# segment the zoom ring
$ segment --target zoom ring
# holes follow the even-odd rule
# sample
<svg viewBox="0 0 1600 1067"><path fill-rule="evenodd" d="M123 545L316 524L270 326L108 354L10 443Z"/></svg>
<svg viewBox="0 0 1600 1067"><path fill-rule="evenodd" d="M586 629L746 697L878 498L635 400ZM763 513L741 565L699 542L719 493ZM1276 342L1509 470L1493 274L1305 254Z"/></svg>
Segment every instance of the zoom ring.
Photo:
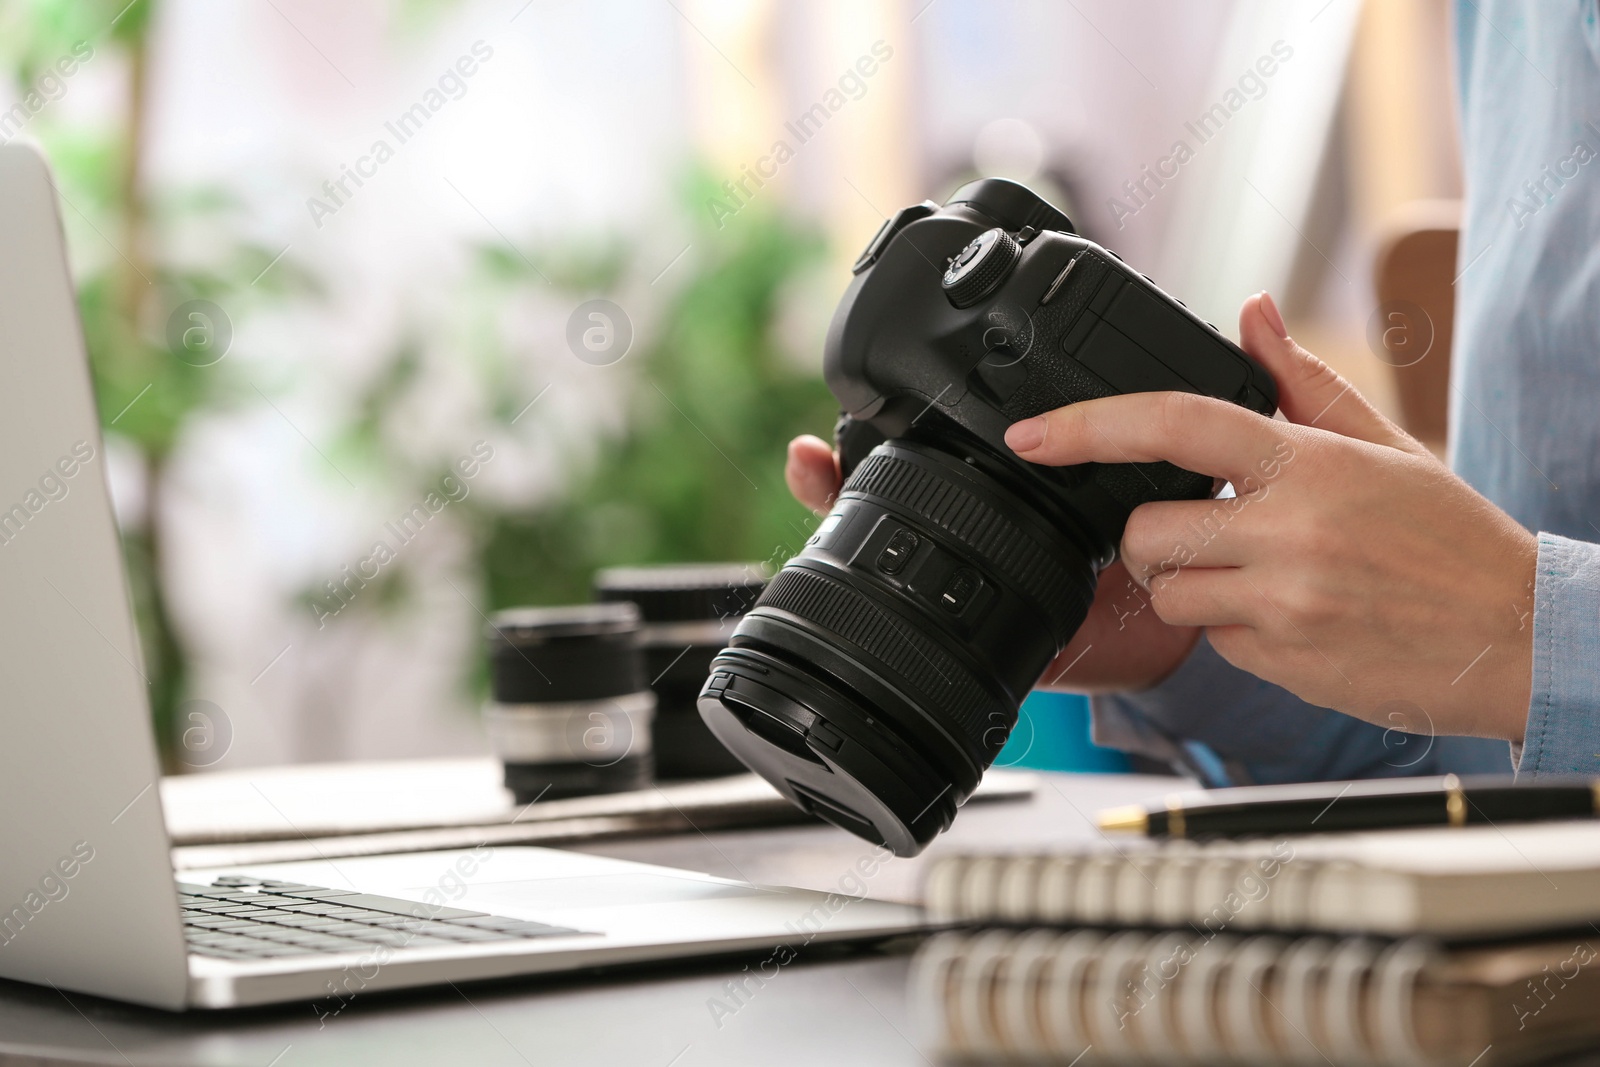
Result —
<svg viewBox="0 0 1600 1067"><path fill-rule="evenodd" d="M958 540L987 565L1000 573L1019 593L1037 602L1061 640L1078 621L1074 608L1093 596L1093 585L1085 582L1079 572L1090 573L1086 568L1070 569L994 508L952 482L943 472L930 471L896 455L879 450L866 457L843 487L840 495L872 496L899 505Z"/></svg>
<svg viewBox="0 0 1600 1067"><path fill-rule="evenodd" d="M982 767L996 755L996 747L985 743L985 735L996 727L1003 727L995 736L1003 741L1016 721L1016 713L988 692L969 670L937 644L923 636L910 621L896 618L858 591L817 572L792 566L784 568L772 581L751 614L766 608L790 613L860 648L866 655L862 662L883 664L907 684L912 702L940 713L938 721L952 724Z"/></svg>

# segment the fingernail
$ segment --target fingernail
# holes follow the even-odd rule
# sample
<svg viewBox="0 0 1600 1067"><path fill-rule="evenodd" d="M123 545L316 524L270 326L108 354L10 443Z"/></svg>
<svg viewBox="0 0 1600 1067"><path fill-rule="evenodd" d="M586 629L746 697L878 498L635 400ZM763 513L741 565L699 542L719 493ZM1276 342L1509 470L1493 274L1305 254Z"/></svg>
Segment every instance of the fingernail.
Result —
<svg viewBox="0 0 1600 1067"><path fill-rule="evenodd" d="M1283 318L1270 293L1262 290L1261 297L1261 309L1269 324L1281 339L1288 339L1289 334Z"/></svg>
<svg viewBox="0 0 1600 1067"><path fill-rule="evenodd" d="M1005 443L1015 452L1024 452L1037 448L1044 441L1046 434L1046 422L1041 416L1014 423L1005 433Z"/></svg>

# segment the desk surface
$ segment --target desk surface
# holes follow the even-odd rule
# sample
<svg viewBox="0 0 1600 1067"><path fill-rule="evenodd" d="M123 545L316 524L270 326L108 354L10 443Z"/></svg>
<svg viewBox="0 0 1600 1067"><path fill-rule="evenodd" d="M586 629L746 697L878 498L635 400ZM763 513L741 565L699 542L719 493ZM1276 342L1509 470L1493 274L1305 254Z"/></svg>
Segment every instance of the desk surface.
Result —
<svg viewBox="0 0 1600 1067"><path fill-rule="evenodd" d="M0 1067L51 1064L278 1067L468 1064L478 1067L586 1063L689 1067L717 1064L925 1065L905 1006L906 947L896 949L811 951L739 1003L724 987L752 959L725 960L418 991L359 999L323 1026L306 1004L228 1013L169 1014L0 980ZM1033 800L970 806L922 858L889 862L873 878L869 893L884 899L915 900L920 868L928 857L950 849L1008 851L1086 840L1098 834L1091 820L1097 808L1139 801L1171 790L1174 780L1132 776L1045 775ZM833 890L868 846L828 826L805 826L759 831L734 831L594 843L584 851L773 884Z"/></svg>

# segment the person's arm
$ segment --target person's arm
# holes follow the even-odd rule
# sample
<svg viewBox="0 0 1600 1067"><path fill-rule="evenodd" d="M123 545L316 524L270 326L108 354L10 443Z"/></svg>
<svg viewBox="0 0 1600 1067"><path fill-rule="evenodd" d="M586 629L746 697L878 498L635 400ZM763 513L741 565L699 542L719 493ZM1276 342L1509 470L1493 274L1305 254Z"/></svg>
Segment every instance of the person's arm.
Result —
<svg viewBox="0 0 1600 1067"><path fill-rule="evenodd" d="M1600 774L1600 545L1577 541L1543 532L1538 536L1538 551L1531 625L1533 651L1532 694L1517 767L1520 774Z"/></svg>
<svg viewBox="0 0 1600 1067"><path fill-rule="evenodd" d="M1051 465L1164 461L1227 480L1239 494L1231 500L1159 501L1134 509L1122 540L1122 561L1146 591L1155 614L1168 625L1204 627L1210 646L1230 663L1289 690L1313 706L1335 708L1386 729L1393 709L1427 716L1435 733L1521 740L1528 721L1534 644L1521 616L1531 605L1538 541L1376 410L1343 379L1292 341L1269 298L1249 299L1241 313L1241 347L1266 365L1279 385L1282 422L1209 397L1177 392L1125 394L1073 404L1011 426L1006 441L1024 460Z"/></svg>
<svg viewBox="0 0 1600 1067"><path fill-rule="evenodd" d="M1506 612L1521 601L1534 562L1534 538L1445 469L1426 449L1381 416L1340 377L1293 343L1269 297L1248 298L1240 314L1241 342L1277 379L1285 422L1267 419L1223 401L1187 394L1129 394L1075 404L1013 426L1007 440L1022 459L1049 464L1166 460L1231 481L1241 495L1231 500L1163 501L1135 509L1122 544L1122 559L1103 575L1086 622L1039 683L1094 694L1099 729L1112 745L1165 758L1186 740L1211 738L1223 760L1241 763L1262 781L1509 768L1507 746L1445 735L1471 732L1517 740L1526 714L1531 643ZM841 484L837 460L828 444L809 436L791 443L786 479L797 498L819 512L830 505ZM1416 750L1395 756L1401 731L1435 738L1424 761L1413 762ZM1208 643L1191 656L1200 628L1207 627ZM1370 726L1328 711L1329 706L1363 717Z"/></svg>
<svg viewBox="0 0 1600 1067"><path fill-rule="evenodd" d="M1090 697L1094 740L1097 744L1146 755L1189 771L1209 784L1259 784L1454 773L1503 773L1512 769L1506 743L1484 739L1434 736L1422 710L1397 704L1381 723L1370 723L1307 703L1287 691L1229 664L1203 638L1190 657L1159 685L1138 692L1102 693ZM1199 742L1214 753L1227 780L1221 782L1191 742Z"/></svg>

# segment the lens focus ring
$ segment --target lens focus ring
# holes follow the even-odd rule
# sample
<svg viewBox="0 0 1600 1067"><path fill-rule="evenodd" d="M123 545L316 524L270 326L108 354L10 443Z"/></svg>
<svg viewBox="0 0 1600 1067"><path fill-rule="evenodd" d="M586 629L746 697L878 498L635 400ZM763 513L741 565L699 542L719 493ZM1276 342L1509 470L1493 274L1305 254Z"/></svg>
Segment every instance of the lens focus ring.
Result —
<svg viewBox="0 0 1600 1067"><path fill-rule="evenodd" d="M914 702L925 705L959 730L959 738L986 764L1015 723L1016 714L978 682L970 670L919 631L916 623L893 615L864 594L817 571L789 565L773 579L753 614L761 614L763 609L787 612L859 647L872 662L881 663L897 674L913 691L907 694Z"/></svg>
<svg viewBox="0 0 1600 1067"><path fill-rule="evenodd" d="M1093 598L1092 576L1067 567L1027 533L986 502L951 481L949 472L927 468L900 452L878 449L864 460L841 490L841 496L856 495L874 497L901 507L963 543L973 555L1009 582L1017 591L1035 602L1049 621L1059 643L1064 643L1080 620L1078 609L1082 597Z"/></svg>

